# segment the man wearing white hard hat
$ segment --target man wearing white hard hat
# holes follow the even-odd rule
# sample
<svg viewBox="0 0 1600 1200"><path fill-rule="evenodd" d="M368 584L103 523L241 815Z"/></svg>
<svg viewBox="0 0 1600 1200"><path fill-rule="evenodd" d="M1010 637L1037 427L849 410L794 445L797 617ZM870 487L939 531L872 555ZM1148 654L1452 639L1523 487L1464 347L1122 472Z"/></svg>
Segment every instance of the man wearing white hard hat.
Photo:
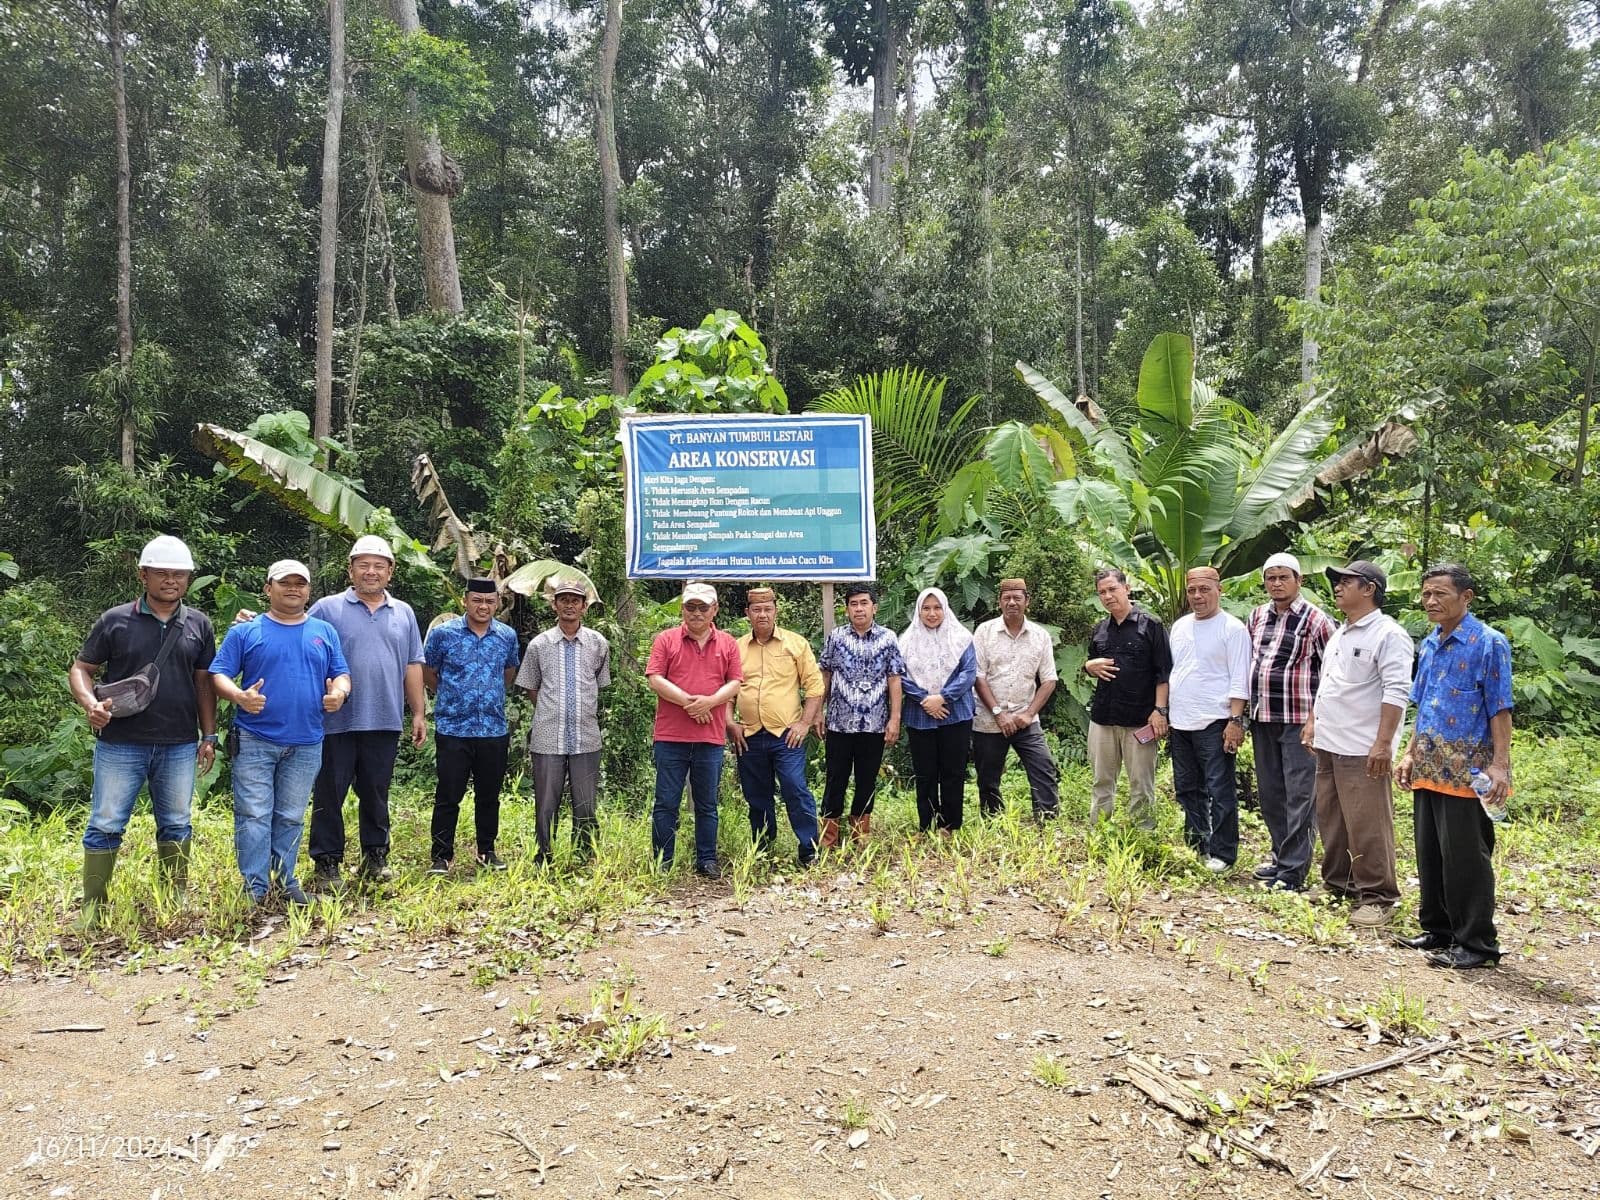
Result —
<svg viewBox="0 0 1600 1200"><path fill-rule="evenodd" d="M359 802L360 877L374 882L387 878L390 825L388 798L406 707L410 712L410 738L419 747L427 738L423 643L413 608L387 591L394 569L394 554L385 538L367 534L356 540L349 554L350 587L340 594L324 597L311 607L310 615L328 622L338 631L344 656L350 665L353 690L349 704L326 717L322 764L314 791L310 846L318 886L331 887L339 884L347 840L342 806L353 784Z"/></svg>
<svg viewBox="0 0 1600 1200"><path fill-rule="evenodd" d="M1323 653L1335 627L1330 617L1301 593L1302 569L1296 556L1281 551L1268 557L1261 572L1268 601L1253 610L1247 623L1252 649L1250 680L1250 716L1256 780L1261 812L1271 840L1271 857L1255 868L1254 876L1268 889L1300 891L1305 887L1314 842L1316 761L1302 742L1302 725L1310 717L1322 671Z"/></svg>
<svg viewBox="0 0 1600 1200"><path fill-rule="evenodd" d="M182 603L195 569L190 551L179 538L161 535L145 544L137 568L143 589L139 599L106 611L97 621L69 669L69 685L96 736L92 806L84 838L83 903L78 927L86 931L99 925L124 831L140 791L148 784L156 826L159 881L180 889L186 886L191 832L190 817L196 767L211 769L216 747L216 702L208 670L217 646L208 617Z"/></svg>

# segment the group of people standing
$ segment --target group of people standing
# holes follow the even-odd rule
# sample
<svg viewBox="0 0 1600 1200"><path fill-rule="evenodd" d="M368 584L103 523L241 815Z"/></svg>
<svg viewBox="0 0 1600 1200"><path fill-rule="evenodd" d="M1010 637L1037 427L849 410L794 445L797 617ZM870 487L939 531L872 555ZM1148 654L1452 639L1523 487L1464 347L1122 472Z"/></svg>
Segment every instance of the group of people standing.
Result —
<svg viewBox="0 0 1600 1200"><path fill-rule="evenodd" d="M515 686L534 701L529 747L536 803L537 859L549 861L559 805L569 794L578 854L591 851L600 768L599 695L610 684L608 641L583 621L592 596L584 580L554 578L546 588L557 619L519 654L515 632L495 618L500 596L492 579L469 580L462 614L421 635L413 609L388 591L395 560L384 538L363 536L350 548L348 589L311 604L311 570L292 559L267 569L265 613L241 612L218 649L209 619L182 604L195 564L179 539L152 539L140 557L141 597L101 615L72 666L68 680L96 735L93 801L84 837L82 927L98 923L133 802L148 784L156 821L160 878L181 889L187 877L193 776L215 759L218 697L231 702L236 859L252 904L278 889L291 904L307 902L295 872L309 802L315 884L338 886L346 851L345 794L358 794L360 878L388 877L389 790L401 736L426 741L426 692L433 692L437 772L429 872L450 873L462 800L472 785L477 866L498 871L499 798L511 755L504 697ZM1474 581L1455 564L1425 571L1420 602L1434 624L1413 677L1413 641L1384 611L1387 576L1365 560L1327 571L1342 624L1305 597L1298 560L1276 553L1262 569L1266 600L1243 622L1223 611L1217 570L1197 567L1185 579L1189 611L1168 628L1134 601L1121 571L1100 570L1094 584L1106 616L1091 633L1083 670L1096 680L1087 738L1094 822L1112 817L1120 775L1127 774L1131 820L1153 830L1158 744L1167 741L1187 842L1212 872L1232 870L1240 847L1235 756L1248 733L1272 856L1253 871L1264 888L1304 891L1320 834L1322 883L1358 927L1386 925L1398 900L1391 778L1414 790L1422 934L1407 941L1444 967L1497 962L1490 810L1510 794L1510 645L1470 613ZM693 798L695 870L715 877L719 786L725 748L731 741L756 846L774 843L781 794L803 867L844 838L868 838L883 755L906 731L920 830L945 836L962 826L967 763L975 765L981 813L1001 810L1000 777L1013 750L1026 772L1035 820L1057 815L1059 775L1039 719L1058 682L1051 633L1028 619L1028 582L1012 577L998 584L999 616L968 631L939 588L924 588L899 636L877 621L878 597L868 583L845 588L846 623L829 632L819 658L804 637L779 625L777 594L760 586L745 593L749 632L737 639L717 627L718 592L703 581L682 588L680 624L655 636L644 673L654 693L652 847L659 864L672 864L685 785ZM824 741L825 778L820 811L806 780L806 739L813 731ZM1417 712L1405 753L1396 761L1407 704Z"/></svg>
<svg viewBox="0 0 1600 1200"><path fill-rule="evenodd" d="M682 589L682 624L656 636L645 672L658 701L654 733L656 779L652 821L653 850L661 861L672 862L685 780L689 784L695 819L695 868L702 875L716 877L717 801L726 735L733 745L755 845L770 846L776 837L776 798L781 792L802 868L845 838L868 838L883 755L906 732L913 766L919 829L947 834L961 827L968 758L976 764L981 810L992 815L1002 808L1000 782L1007 756L1014 749L1028 774L1035 817L1054 817L1058 806L1058 772L1041 730L1038 715L1058 683L1051 635L1026 618L1029 597L1026 581L1016 577L999 583L1001 615L970 632L956 617L943 590L928 587L919 595L907 628L898 635L877 621L878 600L870 584L853 584L844 589L846 623L829 632L819 659L805 637L779 626L776 593L765 586L745 593L750 632L737 639L715 627L719 599L713 585L695 581ZM813 731L824 741L825 768L820 811L806 778L806 738Z"/></svg>
<svg viewBox="0 0 1600 1200"><path fill-rule="evenodd" d="M1442 967L1465 968L1496 964L1500 953L1494 925L1493 819L1510 794L1511 660L1508 640L1470 614L1476 584L1465 567L1449 563L1423 572L1420 605L1434 624L1418 655L1406 630L1383 611L1389 582L1381 568L1363 559L1325 571L1342 621L1337 624L1302 593L1302 567L1291 553L1270 556L1261 573L1267 598L1244 623L1220 609L1220 579L1214 568L1195 568L1186 575L1187 611L1168 632L1157 618L1131 601L1124 576L1114 569L1097 574L1097 592L1107 615L1092 634L1085 671L1097 679L1087 745L1094 771L1093 818L1112 813L1119 773L1127 771L1130 815L1147 829L1154 826L1154 778L1159 741L1167 740L1187 842L1214 873L1233 869L1239 845L1235 754L1249 732L1261 814L1269 832L1272 854L1252 872L1263 888L1306 891L1317 837L1322 841L1321 879L1328 896L1350 904L1350 924L1371 929L1388 924L1399 899L1391 779L1413 790L1421 935L1403 940ZM1416 712L1405 752L1396 762L1408 705Z"/></svg>
<svg viewBox="0 0 1600 1200"><path fill-rule="evenodd" d="M275 890L291 904L308 903L296 871L309 805L314 885L339 887L348 846L343 804L353 787L358 801L359 879L373 883L390 877L390 788L402 735L419 747L427 740L427 692L433 692L437 778L431 832L431 874L446 875L452 866L461 804L470 783L474 793L475 860L481 869L504 870L497 848L500 794L510 761L505 695L515 683L535 700L530 752L536 789L539 855L548 858L556 808L568 789L580 851L592 838L599 771L598 692L609 680L609 645L581 622L590 598L586 581L555 578L546 587L558 620L519 656L516 632L495 618L500 592L492 579L469 579L461 615L435 625L424 642L413 608L389 592L395 557L385 538L369 535L355 540L348 557L349 588L311 603L312 571L299 560L281 559L266 570L264 612L241 611L218 648L210 619L182 603L195 569L191 552L180 539L163 535L146 544L138 563L142 595L101 615L69 670L69 684L96 735L91 810L84 838L82 930L100 924L127 822L140 792L148 785L156 821L160 881L179 890L186 886L191 836L190 814L196 769L210 770L217 751L217 699L234 705L230 742L236 858L249 902L260 905Z"/></svg>

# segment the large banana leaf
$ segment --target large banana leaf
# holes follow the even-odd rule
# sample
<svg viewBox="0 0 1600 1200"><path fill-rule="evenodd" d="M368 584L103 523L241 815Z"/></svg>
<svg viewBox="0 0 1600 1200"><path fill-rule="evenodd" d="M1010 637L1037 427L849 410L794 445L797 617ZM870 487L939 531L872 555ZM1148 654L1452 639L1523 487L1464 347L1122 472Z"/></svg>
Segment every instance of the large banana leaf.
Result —
<svg viewBox="0 0 1600 1200"><path fill-rule="evenodd" d="M1334 423L1325 403L1330 393L1325 392L1304 406L1240 478L1241 485L1227 522L1226 533L1232 543L1251 541L1267 528L1288 519L1291 503L1315 478L1328 461L1317 453L1329 436Z"/></svg>
<svg viewBox="0 0 1600 1200"><path fill-rule="evenodd" d="M1187 429L1194 421L1192 398L1193 380L1193 351L1189 339L1182 334L1164 333L1152 340L1141 361L1137 391L1137 402L1141 413L1147 413Z"/></svg>
<svg viewBox="0 0 1600 1200"><path fill-rule="evenodd" d="M1078 408L1049 378L1019 359L1013 366L1018 379L1029 387L1045 406L1060 416L1070 430L1078 435L1098 465L1124 478L1133 478L1138 472L1132 455L1124 438L1111 425L1092 422Z"/></svg>
<svg viewBox="0 0 1600 1200"><path fill-rule="evenodd" d="M589 603L593 604L600 599L598 591L590 578L585 572L556 560L542 559L523 564L501 581L502 588L525 597L531 597L545 591L547 585L559 577L563 579L575 578L583 583Z"/></svg>
<svg viewBox="0 0 1600 1200"><path fill-rule="evenodd" d="M291 512L317 526L339 536L352 539L363 534L377 534L388 541L398 561L444 578L444 573L429 556L425 548L397 525L387 510L377 508L358 493L307 463L250 436L212 424L200 423L191 437L196 450L226 467L233 476L274 499Z"/></svg>
<svg viewBox="0 0 1600 1200"><path fill-rule="evenodd" d="M420 502L428 505L437 530L430 550L436 551L448 548L453 549L456 571L464 579L470 579L477 573L476 565L482 554L473 528L456 514L444 490L442 482L429 456L423 452L413 460L411 478L413 490Z"/></svg>

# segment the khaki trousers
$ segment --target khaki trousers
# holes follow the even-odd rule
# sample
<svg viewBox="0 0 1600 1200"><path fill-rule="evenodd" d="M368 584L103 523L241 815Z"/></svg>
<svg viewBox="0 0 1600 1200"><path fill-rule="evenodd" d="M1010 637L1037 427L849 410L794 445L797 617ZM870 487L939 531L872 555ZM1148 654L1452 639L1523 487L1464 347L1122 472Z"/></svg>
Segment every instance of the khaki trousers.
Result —
<svg viewBox="0 0 1600 1200"><path fill-rule="evenodd" d="M1394 826L1390 777L1368 778L1365 755L1337 755L1317 749L1315 787L1316 820L1324 851L1322 875L1328 891L1361 904L1392 906L1399 898L1396 875Z"/></svg>
<svg viewBox="0 0 1600 1200"><path fill-rule="evenodd" d="M1106 726L1090 722L1087 738L1087 752L1094 773L1090 819L1092 824L1111 817L1114 811L1118 776L1125 765L1129 782L1129 816L1146 830L1154 830L1156 822L1154 788L1158 746L1157 740L1142 746L1134 736L1135 726Z"/></svg>

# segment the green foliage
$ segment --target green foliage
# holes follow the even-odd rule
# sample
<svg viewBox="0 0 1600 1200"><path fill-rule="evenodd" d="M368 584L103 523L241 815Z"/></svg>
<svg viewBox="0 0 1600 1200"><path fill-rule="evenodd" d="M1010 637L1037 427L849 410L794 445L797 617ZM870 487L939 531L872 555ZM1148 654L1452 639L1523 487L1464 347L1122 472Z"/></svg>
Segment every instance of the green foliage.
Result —
<svg viewBox="0 0 1600 1200"><path fill-rule="evenodd" d="M810 412L864 414L870 418L873 442L875 510L880 523L902 522L915 529L928 519L941 492L973 449L976 434L965 425L980 397L973 396L947 416L944 410L944 393L947 380L908 366L861 376L852 385L828 392L809 405Z"/></svg>
<svg viewBox="0 0 1600 1200"><path fill-rule="evenodd" d="M671 328L656 343L654 364L644 372L628 398L631 405L643 411L693 413L753 412L784 413L788 407L786 394L769 363L767 351L760 337L737 313L721 308L707 315L696 329Z"/></svg>
<svg viewBox="0 0 1600 1200"><path fill-rule="evenodd" d="M81 645L83 630L75 627L72 613L58 588L48 580L31 580L0 592L0 748L0 802L20 803L35 812L88 799L94 739L67 686L67 670Z"/></svg>
<svg viewBox="0 0 1600 1200"><path fill-rule="evenodd" d="M1313 495L1317 478L1331 458L1328 439L1334 424L1324 396L1312 401L1275 437L1265 443L1255 418L1192 377L1193 353L1182 334L1162 334L1152 342L1143 360L1137 393L1139 416L1124 428L1093 424L1039 373L1019 362L1017 372L1063 420L1061 430L1076 448L1077 473L1053 481L1043 497L1066 522L1084 522L1115 565L1139 577L1153 594L1153 604L1168 621L1183 611L1183 574L1194 565L1215 565L1226 574L1254 570L1281 542L1283 526L1293 518L1296 506Z"/></svg>
<svg viewBox="0 0 1600 1200"><path fill-rule="evenodd" d="M350 57L365 66L366 99L397 119L404 113L409 96L414 96L424 116L448 136L456 134L464 121L489 116L489 79L468 46L459 41L438 37L424 29L409 37L389 20L377 19L368 22L356 21L350 25Z"/></svg>

